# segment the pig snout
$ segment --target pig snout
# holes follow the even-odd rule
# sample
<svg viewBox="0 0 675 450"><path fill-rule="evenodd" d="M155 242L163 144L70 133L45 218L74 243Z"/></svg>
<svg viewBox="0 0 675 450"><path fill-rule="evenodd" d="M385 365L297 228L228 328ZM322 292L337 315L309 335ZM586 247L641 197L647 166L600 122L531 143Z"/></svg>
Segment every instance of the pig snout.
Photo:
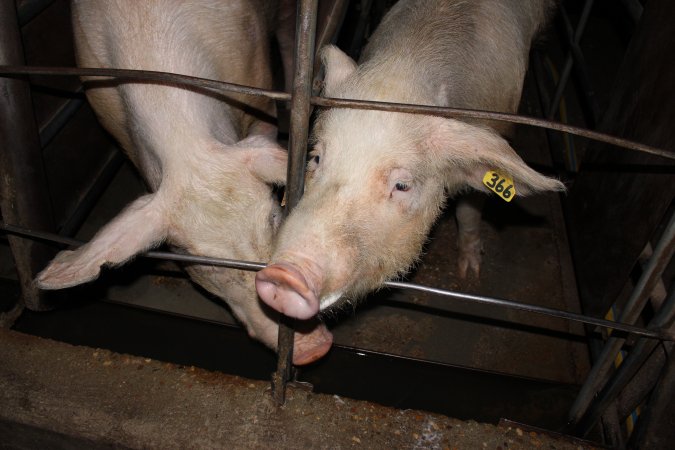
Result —
<svg viewBox="0 0 675 450"><path fill-rule="evenodd" d="M311 318L319 312L319 297L316 282L308 283L308 277L300 269L290 263L276 263L268 266L256 274L256 288L259 296L266 304L281 313L291 317L303 320Z"/></svg>
<svg viewBox="0 0 675 450"><path fill-rule="evenodd" d="M293 359L293 364L298 365L304 365L309 364L323 357L331 348L333 340L333 336L323 324L321 324L309 333L298 332L296 329Z"/></svg>

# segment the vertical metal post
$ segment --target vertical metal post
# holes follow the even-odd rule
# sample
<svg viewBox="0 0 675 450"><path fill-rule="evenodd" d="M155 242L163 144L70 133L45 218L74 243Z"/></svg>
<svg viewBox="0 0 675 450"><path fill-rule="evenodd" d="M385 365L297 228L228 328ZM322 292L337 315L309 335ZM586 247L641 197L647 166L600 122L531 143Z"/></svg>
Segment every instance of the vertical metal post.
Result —
<svg viewBox="0 0 675 450"><path fill-rule="evenodd" d="M310 102L312 82L312 68L314 53L317 10L318 0L299 0L297 8L294 60L294 72L290 118L288 171L287 176L285 217L297 205L304 191L304 176L306 160L310 113ZM294 337L293 320L282 315L279 324L277 371L272 375L272 394L275 401L278 405L284 405L286 384L291 377Z"/></svg>
<svg viewBox="0 0 675 450"><path fill-rule="evenodd" d="M5 222L23 227L54 231L54 225L43 162L39 136L33 112L28 80L16 78L0 77L0 181L0 208ZM41 292L33 285L33 277L54 254L54 250L44 244L15 237L8 237L19 278L22 294L22 301L29 309L36 310L50 309L45 299L47 295ZM1 0L0 5L0 65L24 65L24 60L21 34L18 26L16 9L14 0Z"/></svg>
<svg viewBox="0 0 675 450"><path fill-rule="evenodd" d="M644 271L630 297L618 321L630 324L634 323L641 312L650 294L658 282L665 268L673 256L675 249L675 214L673 214L650 259ZM606 383L610 375L614 359L626 340L618 337L610 337L605 344L601 353L591 370L571 409L569 416L569 425L575 429L586 412L591 402Z"/></svg>

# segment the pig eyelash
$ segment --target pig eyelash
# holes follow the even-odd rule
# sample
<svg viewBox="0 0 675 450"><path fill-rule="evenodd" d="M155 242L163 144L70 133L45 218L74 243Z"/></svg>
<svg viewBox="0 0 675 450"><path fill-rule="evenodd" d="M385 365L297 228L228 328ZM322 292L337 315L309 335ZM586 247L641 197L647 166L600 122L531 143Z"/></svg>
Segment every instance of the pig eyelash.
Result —
<svg viewBox="0 0 675 450"><path fill-rule="evenodd" d="M395 185L395 189L398 191L405 192L409 191L411 187L411 183L410 182L406 182L398 181Z"/></svg>

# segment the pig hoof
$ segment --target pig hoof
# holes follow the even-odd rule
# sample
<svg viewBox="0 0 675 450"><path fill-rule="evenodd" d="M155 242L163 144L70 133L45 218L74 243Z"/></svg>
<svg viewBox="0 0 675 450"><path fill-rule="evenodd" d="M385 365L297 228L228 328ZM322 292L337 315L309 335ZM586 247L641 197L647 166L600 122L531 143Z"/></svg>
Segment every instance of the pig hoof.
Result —
<svg viewBox="0 0 675 450"><path fill-rule="evenodd" d="M476 252L468 253L461 253L458 259L458 274L461 279L467 279L467 276L477 279L479 278L480 271L481 255L480 251Z"/></svg>
<svg viewBox="0 0 675 450"><path fill-rule="evenodd" d="M91 281L97 278L100 273L100 266L90 261L83 261L82 258L78 258L79 253L72 251L61 251L55 258L44 270L38 273L34 282L38 288L45 290L54 290L67 288Z"/></svg>
<svg viewBox="0 0 675 450"><path fill-rule="evenodd" d="M308 334L296 333L295 342L295 346L293 358L293 364L298 365L305 365L316 361L326 355L332 346L333 336L323 324Z"/></svg>
<svg viewBox="0 0 675 450"><path fill-rule="evenodd" d="M469 233L460 233L458 241L458 248L459 252L458 259L458 274L461 279L465 279L469 276L478 279L480 270L482 250L482 244L479 236Z"/></svg>

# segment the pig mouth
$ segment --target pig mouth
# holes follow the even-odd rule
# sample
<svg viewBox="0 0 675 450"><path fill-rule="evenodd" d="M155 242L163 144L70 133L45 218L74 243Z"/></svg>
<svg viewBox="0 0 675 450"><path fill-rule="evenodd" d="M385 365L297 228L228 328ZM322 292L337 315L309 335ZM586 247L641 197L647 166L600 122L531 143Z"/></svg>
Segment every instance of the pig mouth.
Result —
<svg viewBox="0 0 675 450"><path fill-rule="evenodd" d="M266 304L285 315L302 320L310 319L319 312L320 304L316 288L310 284L302 271L292 264L282 262L269 265L257 273L255 278L256 288L259 296Z"/></svg>

